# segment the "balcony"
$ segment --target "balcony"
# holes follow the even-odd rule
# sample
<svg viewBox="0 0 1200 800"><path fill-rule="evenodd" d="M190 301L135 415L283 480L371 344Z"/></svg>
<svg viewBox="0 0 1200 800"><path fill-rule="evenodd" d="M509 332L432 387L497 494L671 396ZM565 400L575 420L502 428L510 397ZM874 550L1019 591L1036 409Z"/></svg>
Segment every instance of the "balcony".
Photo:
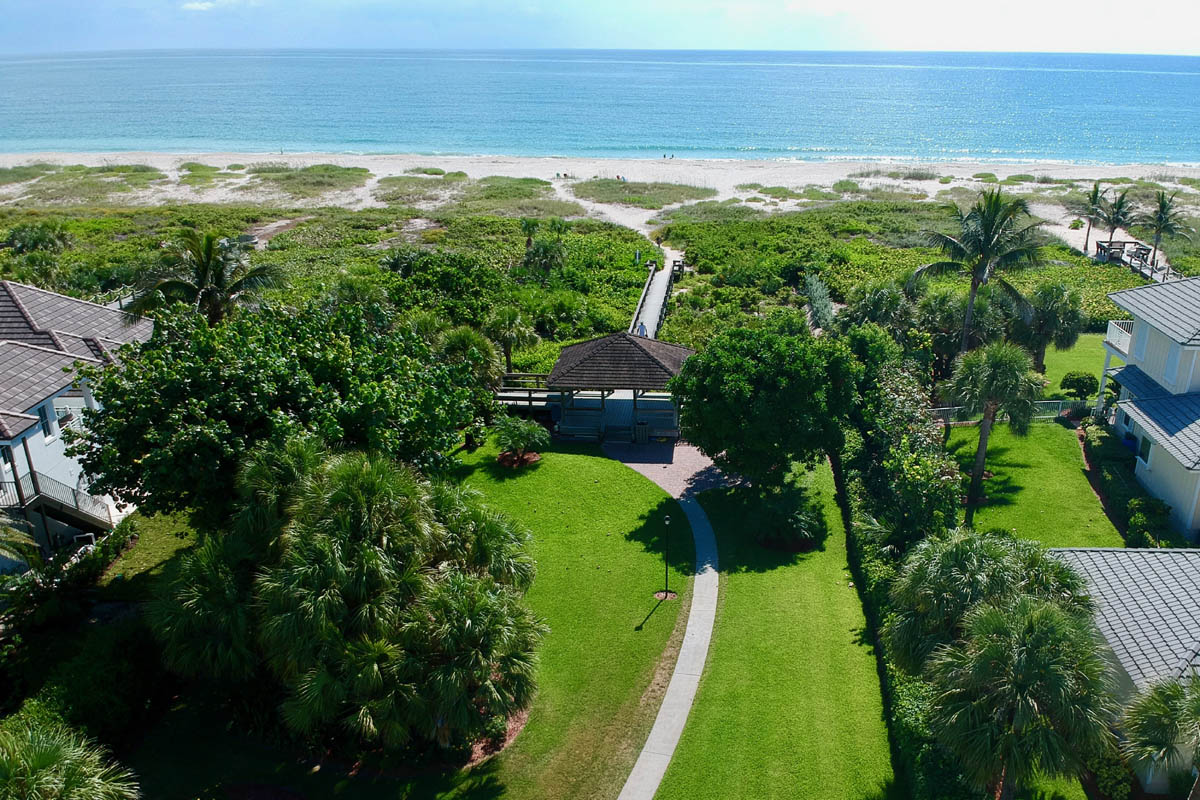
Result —
<svg viewBox="0 0 1200 800"><path fill-rule="evenodd" d="M1133 326L1133 320L1113 320L1109 322L1105 340L1105 344L1122 356L1128 356Z"/></svg>

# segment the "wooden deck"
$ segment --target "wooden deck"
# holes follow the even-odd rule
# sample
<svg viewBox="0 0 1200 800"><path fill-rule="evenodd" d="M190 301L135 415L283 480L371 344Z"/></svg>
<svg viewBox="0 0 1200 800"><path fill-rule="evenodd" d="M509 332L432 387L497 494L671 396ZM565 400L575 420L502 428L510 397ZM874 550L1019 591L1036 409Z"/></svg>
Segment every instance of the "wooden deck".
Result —
<svg viewBox="0 0 1200 800"><path fill-rule="evenodd" d="M1096 260L1107 263L1118 263L1128 267L1135 273L1154 282L1163 282L1181 279L1185 276L1171 268L1169 264L1162 260L1162 252L1158 253L1159 264L1151 264L1150 260L1153 249L1142 242L1135 240L1114 240L1112 241L1096 241Z"/></svg>

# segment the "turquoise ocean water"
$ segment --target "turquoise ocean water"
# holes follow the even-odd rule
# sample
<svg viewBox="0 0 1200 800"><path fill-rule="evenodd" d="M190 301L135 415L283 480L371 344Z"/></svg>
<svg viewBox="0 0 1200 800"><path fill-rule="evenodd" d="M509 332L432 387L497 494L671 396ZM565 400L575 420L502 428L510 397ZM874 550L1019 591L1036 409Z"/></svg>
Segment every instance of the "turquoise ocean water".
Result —
<svg viewBox="0 0 1200 800"><path fill-rule="evenodd" d="M579 51L194 51L0 57L0 152L124 150L493 154L611 157L678 157L825 160L851 158L874 159L1200 163L1200 58L1118 55Z"/></svg>

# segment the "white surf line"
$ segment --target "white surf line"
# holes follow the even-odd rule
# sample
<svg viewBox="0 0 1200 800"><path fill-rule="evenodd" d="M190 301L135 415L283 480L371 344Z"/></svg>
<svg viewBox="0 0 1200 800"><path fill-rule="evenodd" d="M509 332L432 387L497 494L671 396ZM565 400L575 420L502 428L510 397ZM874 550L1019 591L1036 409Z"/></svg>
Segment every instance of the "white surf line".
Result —
<svg viewBox="0 0 1200 800"><path fill-rule="evenodd" d="M677 746L690 712L704 667L711 639L718 596L717 548L712 526L699 503L693 496L685 496L678 499L692 529L696 558L692 597L686 630L675 668L650 734L617 800L652 800L658 789Z"/></svg>

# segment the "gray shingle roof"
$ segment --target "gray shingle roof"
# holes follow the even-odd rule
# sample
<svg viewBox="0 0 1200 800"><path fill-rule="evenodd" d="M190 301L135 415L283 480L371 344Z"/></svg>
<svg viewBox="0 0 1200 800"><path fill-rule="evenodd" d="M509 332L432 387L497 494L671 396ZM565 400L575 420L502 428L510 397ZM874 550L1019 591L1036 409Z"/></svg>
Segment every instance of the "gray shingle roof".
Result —
<svg viewBox="0 0 1200 800"><path fill-rule="evenodd" d="M76 361L100 363L98 359L84 357L20 342L0 341L0 410L9 413L24 413L71 383L74 375L72 367Z"/></svg>
<svg viewBox="0 0 1200 800"><path fill-rule="evenodd" d="M147 340L152 332L152 321L133 318L121 311L34 287L9 281L0 281L0 339L14 340L75 353L80 339L99 339L120 343ZM63 340L69 336L77 342L73 345ZM80 351L79 355L95 355Z"/></svg>
<svg viewBox="0 0 1200 800"><path fill-rule="evenodd" d="M11 440L38 422L39 418L33 415L0 411L0 439Z"/></svg>
<svg viewBox="0 0 1200 800"><path fill-rule="evenodd" d="M1117 405L1128 414L1135 422L1149 433L1154 442L1164 448L1188 470L1200 470L1200 392L1179 395L1165 395L1121 401Z"/></svg>
<svg viewBox="0 0 1200 800"><path fill-rule="evenodd" d="M1147 398L1163 396L1170 394L1138 367L1131 365L1127 365L1110 369L1106 374L1131 393L1135 398Z"/></svg>
<svg viewBox="0 0 1200 800"><path fill-rule="evenodd" d="M550 388L599 390L617 389L664 390L671 378L677 375L684 361L696 352L689 348L627 333L619 333L568 346L563 349L550 374L547 384Z"/></svg>
<svg viewBox="0 0 1200 800"><path fill-rule="evenodd" d="M1122 290L1108 295L1116 305L1143 319L1175 341L1185 345L1200 346L1200 278L1190 278Z"/></svg>
<svg viewBox="0 0 1200 800"><path fill-rule="evenodd" d="M1161 679L1184 676L1200 665L1200 549L1071 548L1050 550L1052 554L1074 568L1087 580L1096 608L1096 622L1119 662L1140 690Z"/></svg>

